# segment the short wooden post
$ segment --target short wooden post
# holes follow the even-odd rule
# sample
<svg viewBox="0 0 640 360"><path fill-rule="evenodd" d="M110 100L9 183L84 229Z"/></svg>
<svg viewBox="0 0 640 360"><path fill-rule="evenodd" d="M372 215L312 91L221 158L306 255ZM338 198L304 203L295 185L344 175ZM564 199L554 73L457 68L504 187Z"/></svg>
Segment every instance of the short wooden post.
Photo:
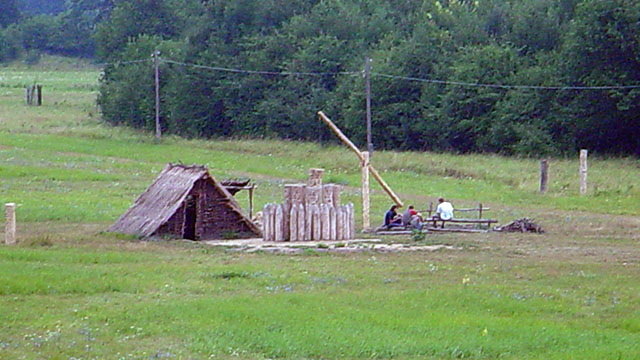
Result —
<svg viewBox="0 0 640 360"><path fill-rule="evenodd" d="M312 240L313 232L312 222L313 220L313 213L311 209L312 205L308 204L307 204L304 210L305 212L304 218L305 218L304 234L304 238L303 238L299 240L303 240L307 241Z"/></svg>
<svg viewBox="0 0 640 360"><path fill-rule="evenodd" d="M35 92L35 85L30 85L32 86L27 86L26 91L25 98L27 107L28 106L32 106Z"/></svg>
<svg viewBox="0 0 640 360"><path fill-rule="evenodd" d="M321 213L318 205L312 205L311 204L310 209L312 213L312 227L313 231L312 236L312 240L323 240L322 235Z"/></svg>
<svg viewBox="0 0 640 360"><path fill-rule="evenodd" d="M352 203L347 204L349 211L349 228L350 230L349 239L355 239L355 214L354 204Z"/></svg>
<svg viewBox="0 0 640 360"><path fill-rule="evenodd" d="M36 106L41 106L42 104L42 85L36 85L36 91L37 95L36 96L37 100L36 102Z"/></svg>
<svg viewBox="0 0 640 360"><path fill-rule="evenodd" d="M343 211L342 207L337 207L336 210L336 240L343 240L344 238L344 222Z"/></svg>
<svg viewBox="0 0 640 360"><path fill-rule="evenodd" d="M337 238L337 229L336 212L336 208L332 207L328 209L330 210L329 214L330 218L329 217L330 225L330 240L336 240Z"/></svg>
<svg viewBox="0 0 640 360"><path fill-rule="evenodd" d="M431 201L430 200L429 205L428 214L430 218L432 216L433 208L433 202Z"/></svg>
<svg viewBox="0 0 640 360"><path fill-rule="evenodd" d="M274 233L275 231L274 237L275 241L280 242L284 241L284 228L283 209L281 205L277 205L275 209L274 224Z"/></svg>
<svg viewBox="0 0 640 360"><path fill-rule="evenodd" d="M479 203L479 215L478 219L482 219L483 207L482 203Z"/></svg>
<svg viewBox="0 0 640 360"><path fill-rule="evenodd" d="M330 212L329 207L325 204L321 204L320 209L321 215L322 239L325 240L330 240Z"/></svg>
<svg viewBox="0 0 640 360"><path fill-rule="evenodd" d="M362 183L362 189L363 221L363 230L366 231L370 229L370 199L369 176L369 167L370 163L369 158L369 152L364 151L366 152L362 152L363 159L361 163Z"/></svg>
<svg viewBox="0 0 640 360"><path fill-rule="evenodd" d="M255 185L252 185L249 189L249 218L252 219L253 219L253 194L255 187Z"/></svg>
<svg viewBox="0 0 640 360"><path fill-rule="evenodd" d="M580 151L580 195L585 195L587 192L587 164L588 150L583 149L581 150Z"/></svg>
<svg viewBox="0 0 640 360"><path fill-rule="evenodd" d="M305 210L304 205L300 204L297 209L297 232L298 230L297 239L299 241L303 241L306 239L305 228Z"/></svg>
<svg viewBox="0 0 640 360"><path fill-rule="evenodd" d="M298 240L298 218L297 220L298 212L298 207L295 203L291 207L289 219L289 240L293 242Z"/></svg>
<svg viewBox="0 0 640 360"><path fill-rule="evenodd" d="M15 203L7 203L5 206L6 217L5 232L5 244L9 245L16 244L17 241L16 236L16 222L15 211L16 207Z"/></svg>
<svg viewBox="0 0 640 360"><path fill-rule="evenodd" d="M275 219L276 215L276 204L266 204L262 210L262 226L263 228L262 233L264 241L274 241L276 238L276 223Z"/></svg>
<svg viewBox="0 0 640 360"><path fill-rule="evenodd" d="M542 194L546 193L547 189L548 179L548 161L547 159L543 159L540 163L540 183L539 192Z"/></svg>

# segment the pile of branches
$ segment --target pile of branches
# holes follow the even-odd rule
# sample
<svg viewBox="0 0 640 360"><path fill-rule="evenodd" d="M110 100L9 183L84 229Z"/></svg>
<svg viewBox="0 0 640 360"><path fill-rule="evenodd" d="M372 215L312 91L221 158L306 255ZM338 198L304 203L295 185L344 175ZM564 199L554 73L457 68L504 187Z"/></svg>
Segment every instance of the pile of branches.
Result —
<svg viewBox="0 0 640 360"><path fill-rule="evenodd" d="M498 226L494 228L495 231L504 232L523 232L543 233L544 231L540 226L535 223L533 219L525 218L515 220L503 226Z"/></svg>

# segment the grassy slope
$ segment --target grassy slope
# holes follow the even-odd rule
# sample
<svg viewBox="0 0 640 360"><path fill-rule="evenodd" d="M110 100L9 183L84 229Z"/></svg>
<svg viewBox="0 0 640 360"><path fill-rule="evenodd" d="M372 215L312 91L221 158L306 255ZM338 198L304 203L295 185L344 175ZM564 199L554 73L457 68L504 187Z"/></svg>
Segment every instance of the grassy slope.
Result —
<svg viewBox="0 0 640 360"><path fill-rule="evenodd" d="M420 208L442 194L461 207L481 202L494 208L490 214L503 222L522 216L535 216L550 232L544 236L501 235L433 236L425 241L458 245L462 250L436 253L328 255L310 251L301 256L243 255L176 242L144 243L99 232L122 213L168 161L206 163L217 177L251 177L258 183L257 206L281 200L283 183L305 179L308 167L327 168L326 179L348 185L346 199L357 204L359 176L355 157L344 148L273 141L196 141L170 137L157 144L146 134L103 126L98 120L94 101L98 73L48 61L51 72L17 68L0 69L0 202L17 201L21 247L0 246L0 274L7 274L0 281L0 358L149 358L262 357L325 358L389 357L402 358L635 358L640 340L640 289L638 284L640 189L634 186L640 174L638 159L590 159L590 196L577 196L577 160L553 159L549 195L537 195L537 161L490 156L376 152L374 162L392 188ZM40 108L23 107L22 86L36 80L45 85L45 105ZM374 213L381 214L390 202L378 187L373 197Z"/></svg>

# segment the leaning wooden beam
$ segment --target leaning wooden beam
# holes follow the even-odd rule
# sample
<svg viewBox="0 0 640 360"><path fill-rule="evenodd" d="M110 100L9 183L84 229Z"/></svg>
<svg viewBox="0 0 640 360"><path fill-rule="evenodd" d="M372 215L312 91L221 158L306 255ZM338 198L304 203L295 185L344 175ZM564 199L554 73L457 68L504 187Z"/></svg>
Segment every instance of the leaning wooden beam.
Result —
<svg viewBox="0 0 640 360"><path fill-rule="evenodd" d="M382 178L373 166L369 165L369 171L391 198L398 206L402 207L404 206L402 202L398 197L391 189L387 184Z"/></svg>
<svg viewBox="0 0 640 360"><path fill-rule="evenodd" d="M364 161L364 157L362 153L341 131L321 110L318 114L320 118L352 151L354 151L362 163ZM402 202L399 198L382 178L373 166L369 164L368 170L378 182L384 190L398 206L402 207L404 206Z"/></svg>
<svg viewBox="0 0 640 360"><path fill-rule="evenodd" d="M328 125L331 130L358 156L361 162L365 160L360 150L351 142L349 138L345 136L337 126L321 111L318 114L321 120L327 125Z"/></svg>

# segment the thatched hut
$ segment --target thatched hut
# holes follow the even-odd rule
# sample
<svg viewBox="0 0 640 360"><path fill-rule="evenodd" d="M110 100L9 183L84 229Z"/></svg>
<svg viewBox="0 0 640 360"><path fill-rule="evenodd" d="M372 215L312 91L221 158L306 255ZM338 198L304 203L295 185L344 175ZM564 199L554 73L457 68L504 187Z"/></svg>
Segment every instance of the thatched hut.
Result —
<svg viewBox="0 0 640 360"><path fill-rule="evenodd" d="M194 240L217 239L234 237L239 238L261 237L261 230L247 217L227 189L209 173L205 166L189 166L168 164L148 189L138 197L132 206L110 227L108 231L137 235L142 237L159 236L167 236Z"/></svg>

